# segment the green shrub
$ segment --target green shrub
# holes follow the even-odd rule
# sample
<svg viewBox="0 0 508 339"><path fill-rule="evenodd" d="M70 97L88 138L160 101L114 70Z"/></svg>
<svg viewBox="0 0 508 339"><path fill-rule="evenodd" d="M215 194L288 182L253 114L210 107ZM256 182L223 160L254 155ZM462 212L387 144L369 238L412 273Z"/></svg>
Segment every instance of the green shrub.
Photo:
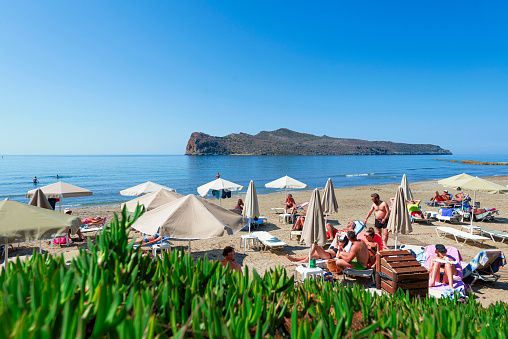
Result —
<svg viewBox="0 0 508 339"><path fill-rule="evenodd" d="M120 221L116 216L108 229L98 235L96 245L89 243L90 251L81 251L68 268L62 258L35 253L30 260L11 262L0 275L0 338L185 338L252 338L272 337L315 338L368 337L453 338L473 337L482 338L504 338L508 337L506 304L500 302L485 309L472 298L462 305L455 300L411 299L402 292L395 296L374 296L358 286L350 288L309 280L296 285L283 268L268 270L262 277L255 271L250 272L246 266L244 275L224 269L217 261L209 261L207 257L195 260L181 250L163 254L162 260L154 260L129 244L127 230L143 211L138 209L131 220L124 209Z"/></svg>

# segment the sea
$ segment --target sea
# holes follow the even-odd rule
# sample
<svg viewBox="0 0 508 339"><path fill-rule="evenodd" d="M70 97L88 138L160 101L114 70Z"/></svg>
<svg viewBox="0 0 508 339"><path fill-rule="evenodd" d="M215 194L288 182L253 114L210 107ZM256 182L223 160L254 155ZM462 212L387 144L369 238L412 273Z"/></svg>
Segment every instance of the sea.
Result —
<svg viewBox="0 0 508 339"><path fill-rule="evenodd" d="M399 183L403 174L407 176L409 182L424 181L432 181L462 173L483 177L508 175L508 166L474 165L434 160L438 159L459 160L472 160L494 162L507 162L508 155L462 154L458 155L421 155L323 156L206 156L164 155L150 156L141 155L85 156L23 156L5 155L0 158L0 200L8 199L26 203L30 200L24 197L27 191L61 181L91 190L94 196L74 198L63 198L62 207L80 207L115 204L127 201L133 198L119 195L121 190L149 181L173 188L180 194L197 194L197 187L215 179L216 174L220 173L222 178L244 186L245 190L237 193L245 193L250 180L254 181L258 194L272 193L278 190L263 187L266 183L287 175L307 184L310 189L325 187L328 178L332 179L335 188ZM35 186L32 179L37 176L39 183Z"/></svg>

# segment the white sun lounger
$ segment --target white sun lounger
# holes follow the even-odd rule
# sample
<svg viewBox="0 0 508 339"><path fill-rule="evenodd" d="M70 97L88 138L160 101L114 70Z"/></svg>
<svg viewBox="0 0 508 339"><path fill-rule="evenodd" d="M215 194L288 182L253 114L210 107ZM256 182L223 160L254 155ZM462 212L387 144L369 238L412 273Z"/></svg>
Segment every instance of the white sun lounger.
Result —
<svg viewBox="0 0 508 339"><path fill-rule="evenodd" d="M266 248L273 249L282 248L287 245L287 244L276 237L267 232L263 231L257 231L255 232L251 232L251 234L257 237L262 246L264 246L264 250L268 249Z"/></svg>
<svg viewBox="0 0 508 339"><path fill-rule="evenodd" d="M284 208L280 207L282 208L271 208L276 214L280 214L284 213Z"/></svg>
<svg viewBox="0 0 508 339"><path fill-rule="evenodd" d="M487 228L481 227L480 230L481 235L485 234L489 235L491 239L495 242L494 237L502 238L501 243L505 242L503 241L508 238L508 232L504 231Z"/></svg>
<svg viewBox="0 0 508 339"><path fill-rule="evenodd" d="M459 222L462 217L461 215L451 216L453 217L447 216L443 216L436 212L430 214L431 218L434 218L438 220L439 221L445 222L447 221L451 223L455 222Z"/></svg>
<svg viewBox="0 0 508 339"><path fill-rule="evenodd" d="M467 242L465 241L470 240L474 242L478 242L483 243L483 241L488 240L490 239L488 238L483 236L472 234L455 229L451 227L435 227L437 235L441 238L445 238L446 235L450 235L454 237L457 243L461 245L462 246ZM459 243L458 238L464 239L464 242L461 244ZM442 234L439 233L441 232Z"/></svg>

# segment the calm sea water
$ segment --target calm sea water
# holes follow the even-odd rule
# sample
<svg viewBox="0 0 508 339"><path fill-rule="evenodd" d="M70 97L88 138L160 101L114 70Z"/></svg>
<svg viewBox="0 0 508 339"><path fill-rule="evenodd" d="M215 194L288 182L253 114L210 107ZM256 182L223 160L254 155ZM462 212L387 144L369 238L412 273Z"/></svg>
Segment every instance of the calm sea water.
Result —
<svg viewBox="0 0 508 339"><path fill-rule="evenodd" d="M437 158L459 160L500 161L508 161L507 155L400 156L191 156L177 155L175 156L3 156L0 160L0 198L26 202L25 193L35 187L40 187L57 182L56 174L62 181L94 191L94 196L88 197L63 199L62 206L79 206L112 204L129 200L132 198L118 195L120 190L148 181L152 181L175 189L182 194L197 194L196 187L215 179L216 172L220 172L222 178L244 185L246 189L250 180L254 180L259 194L275 191L264 188L264 184L283 176L288 175L307 184L309 188L324 187L328 178L332 178L335 187L350 187L401 182L401 177L405 172L410 182L440 179L465 172L471 175L482 176L508 175L508 166L490 166L468 165L432 160ZM34 185L32 181L35 175L41 183Z"/></svg>

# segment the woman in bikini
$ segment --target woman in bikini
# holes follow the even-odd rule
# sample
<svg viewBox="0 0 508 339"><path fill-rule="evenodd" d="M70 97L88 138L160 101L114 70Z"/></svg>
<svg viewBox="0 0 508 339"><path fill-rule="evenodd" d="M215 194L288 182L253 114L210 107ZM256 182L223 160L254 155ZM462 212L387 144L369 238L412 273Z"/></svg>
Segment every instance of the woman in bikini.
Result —
<svg viewBox="0 0 508 339"><path fill-rule="evenodd" d="M336 257L337 253L345 250L343 249L347 246L348 242L347 236L343 239L339 238L339 235L337 234L329 248L325 250L320 246L313 244L311 248L311 259L332 259ZM288 255L285 256L292 262L309 262L309 257L308 255L301 257L295 257Z"/></svg>
<svg viewBox="0 0 508 339"><path fill-rule="evenodd" d="M157 242L163 238L158 234L157 233L153 235L146 235L142 237L134 239L134 244L139 244L142 246L144 246L152 244Z"/></svg>
<svg viewBox="0 0 508 339"><path fill-rule="evenodd" d="M375 240L374 242L375 233L373 228L371 227L366 233L366 237L364 241L367 246L369 253L369 262L371 266L375 264L376 260L376 255L379 250L379 245Z"/></svg>

